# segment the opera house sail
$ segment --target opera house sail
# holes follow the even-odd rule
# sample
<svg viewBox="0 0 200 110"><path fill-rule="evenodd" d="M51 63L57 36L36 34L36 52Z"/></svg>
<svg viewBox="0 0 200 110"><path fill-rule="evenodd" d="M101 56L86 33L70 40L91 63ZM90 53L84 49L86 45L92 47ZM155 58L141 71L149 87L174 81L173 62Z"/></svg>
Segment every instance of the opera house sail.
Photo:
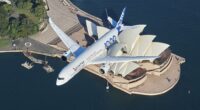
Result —
<svg viewBox="0 0 200 110"><path fill-rule="evenodd" d="M109 75L99 75L106 79L115 87L130 94L153 95L158 95L166 92L170 90L178 81L180 74L180 72L170 73L173 69L179 70L180 64L184 62L185 59L174 54L170 50L170 45L165 43L154 41L157 35L143 35L141 34L146 26L147 25L136 25L129 29L122 31L119 35L117 41L119 42L115 44L107 51L108 55L113 56L161 56L156 59L151 61L133 62L120 63L116 63L109 65ZM86 20L87 31L89 36L97 37L99 38L110 30L106 27L98 26L90 21ZM99 74L104 74L101 70ZM175 62L179 65L174 66ZM157 88L157 90L154 89Z"/></svg>

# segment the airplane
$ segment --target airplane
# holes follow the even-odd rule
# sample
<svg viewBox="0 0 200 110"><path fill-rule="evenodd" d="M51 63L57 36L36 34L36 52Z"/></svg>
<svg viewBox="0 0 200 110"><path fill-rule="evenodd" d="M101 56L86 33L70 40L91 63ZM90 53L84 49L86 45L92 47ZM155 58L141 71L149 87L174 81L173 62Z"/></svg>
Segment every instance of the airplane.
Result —
<svg viewBox="0 0 200 110"><path fill-rule="evenodd" d="M109 31L102 36L95 42L91 45L89 47L85 48L81 46L74 41L67 35L53 22L51 18L49 18L49 22L51 26L55 32L62 41L68 48L69 50L63 53L62 59L65 60L69 59L72 56L76 57L69 64L62 69L58 76L56 83L57 86L60 86L66 83L87 66L93 64L101 64L100 71L102 73L108 74L110 68L110 64L116 63L129 62L133 61L136 62L146 60L153 60L159 57L157 56L109 56L108 54L104 54L108 49L112 47L113 44L118 43L119 43L118 39L118 35L121 31L132 28L136 28L138 27L130 26L125 26L122 24L126 8L124 8L118 22L114 21L111 17L107 16L107 18L110 23L114 28Z"/></svg>

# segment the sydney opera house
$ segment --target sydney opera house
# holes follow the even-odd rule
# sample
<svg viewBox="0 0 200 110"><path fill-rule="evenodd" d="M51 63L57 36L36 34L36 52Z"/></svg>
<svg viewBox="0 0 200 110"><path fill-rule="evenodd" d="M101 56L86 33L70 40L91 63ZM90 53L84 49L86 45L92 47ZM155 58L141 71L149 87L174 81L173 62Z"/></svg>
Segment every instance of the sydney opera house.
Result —
<svg viewBox="0 0 200 110"><path fill-rule="evenodd" d="M153 83L161 83L159 82L155 82L156 80L150 78L155 76L156 78L160 80L163 76L167 77L163 78L169 82L174 79L172 78L171 79L167 76L167 72L169 68L173 65L173 53L171 53L170 49L170 45L165 43L153 41L156 37L156 35L143 35L141 34L146 26L147 25L135 25L135 27L121 32L117 40L119 43L114 44L108 51L108 54L111 56L144 56L160 56L159 58L152 61L133 62L123 63L118 63L109 65L109 67L103 67L99 66L99 70L101 74L105 73L105 71L110 73L109 74L106 78L113 86L126 92L130 92L130 94L135 93L129 91L133 90L134 92L134 89L132 89L141 85L145 85L144 83L149 81L150 80L154 80ZM90 36L95 36L99 37L109 31L109 29L104 27L98 26L90 21L86 20L86 25L89 37ZM166 88L170 89L169 88L175 85L169 84ZM174 75L174 77L179 78L179 75ZM151 84L153 82L149 82L147 85ZM157 87L158 86L152 85L149 86L153 86ZM105 76L99 75L105 78ZM178 82L174 80L174 84L176 82ZM153 93L149 95L155 95ZM164 89L160 91L164 91ZM160 93L155 93L158 94Z"/></svg>

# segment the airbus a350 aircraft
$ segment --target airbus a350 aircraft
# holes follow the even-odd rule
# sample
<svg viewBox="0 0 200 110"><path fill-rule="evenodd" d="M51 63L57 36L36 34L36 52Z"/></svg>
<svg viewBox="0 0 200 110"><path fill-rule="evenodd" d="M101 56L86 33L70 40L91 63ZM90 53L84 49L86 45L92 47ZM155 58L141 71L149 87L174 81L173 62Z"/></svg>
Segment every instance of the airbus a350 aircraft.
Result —
<svg viewBox="0 0 200 110"><path fill-rule="evenodd" d="M124 8L118 22L115 21L110 17L107 18L108 20L114 28L109 31L102 36L94 43L90 46L86 48L83 47L78 44L74 41L60 29L55 25L53 21L49 17L49 22L54 31L56 32L59 37L63 42L69 49L68 51L63 54L63 57L68 58L73 55L75 57L72 62L71 62L65 67L63 69L60 73L57 79L56 85L59 86L65 84L85 67L88 65L95 64L102 64L101 69L100 69L102 73L106 73L109 71L110 67L109 65L112 63L128 62L133 61L152 60L153 60L159 57L155 56L110 56L106 54L107 55L103 54L114 44L119 42L121 41L118 41L118 33L126 29L133 28L137 28L133 26L124 26L122 23L124 16L124 15L126 8Z"/></svg>

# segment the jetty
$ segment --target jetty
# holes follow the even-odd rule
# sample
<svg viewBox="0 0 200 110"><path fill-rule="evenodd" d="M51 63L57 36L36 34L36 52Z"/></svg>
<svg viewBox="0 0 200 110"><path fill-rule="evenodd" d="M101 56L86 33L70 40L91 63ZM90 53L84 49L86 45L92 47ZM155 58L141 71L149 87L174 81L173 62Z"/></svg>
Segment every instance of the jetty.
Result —
<svg viewBox="0 0 200 110"><path fill-rule="evenodd" d="M32 69L33 67L34 66L30 63L26 61L26 62L21 64L21 66L27 69Z"/></svg>
<svg viewBox="0 0 200 110"><path fill-rule="evenodd" d="M48 73L54 72L54 69L49 65L45 65L44 64L43 69Z"/></svg>
<svg viewBox="0 0 200 110"><path fill-rule="evenodd" d="M26 57L31 61L33 62L31 63L28 63L26 60L26 62L22 64L22 66L28 69L34 68L33 67L32 63L33 63L37 64L44 65L43 68L47 73L55 72L54 71L54 70L49 64L48 66L48 61L46 61L46 56L44 61L40 59L38 59L32 56L32 53L31 53L27 51L22 53L24 54L25 58Z"/></svg>
<svg viewBox="0 0 200 110"><path fill-rule="evenodd" d="M24 56L26 57L34 63L39 64L47 64L49 62L45 61L39 59L36 59L36 58L32 56L30 52L23 52Z"/></svg>

